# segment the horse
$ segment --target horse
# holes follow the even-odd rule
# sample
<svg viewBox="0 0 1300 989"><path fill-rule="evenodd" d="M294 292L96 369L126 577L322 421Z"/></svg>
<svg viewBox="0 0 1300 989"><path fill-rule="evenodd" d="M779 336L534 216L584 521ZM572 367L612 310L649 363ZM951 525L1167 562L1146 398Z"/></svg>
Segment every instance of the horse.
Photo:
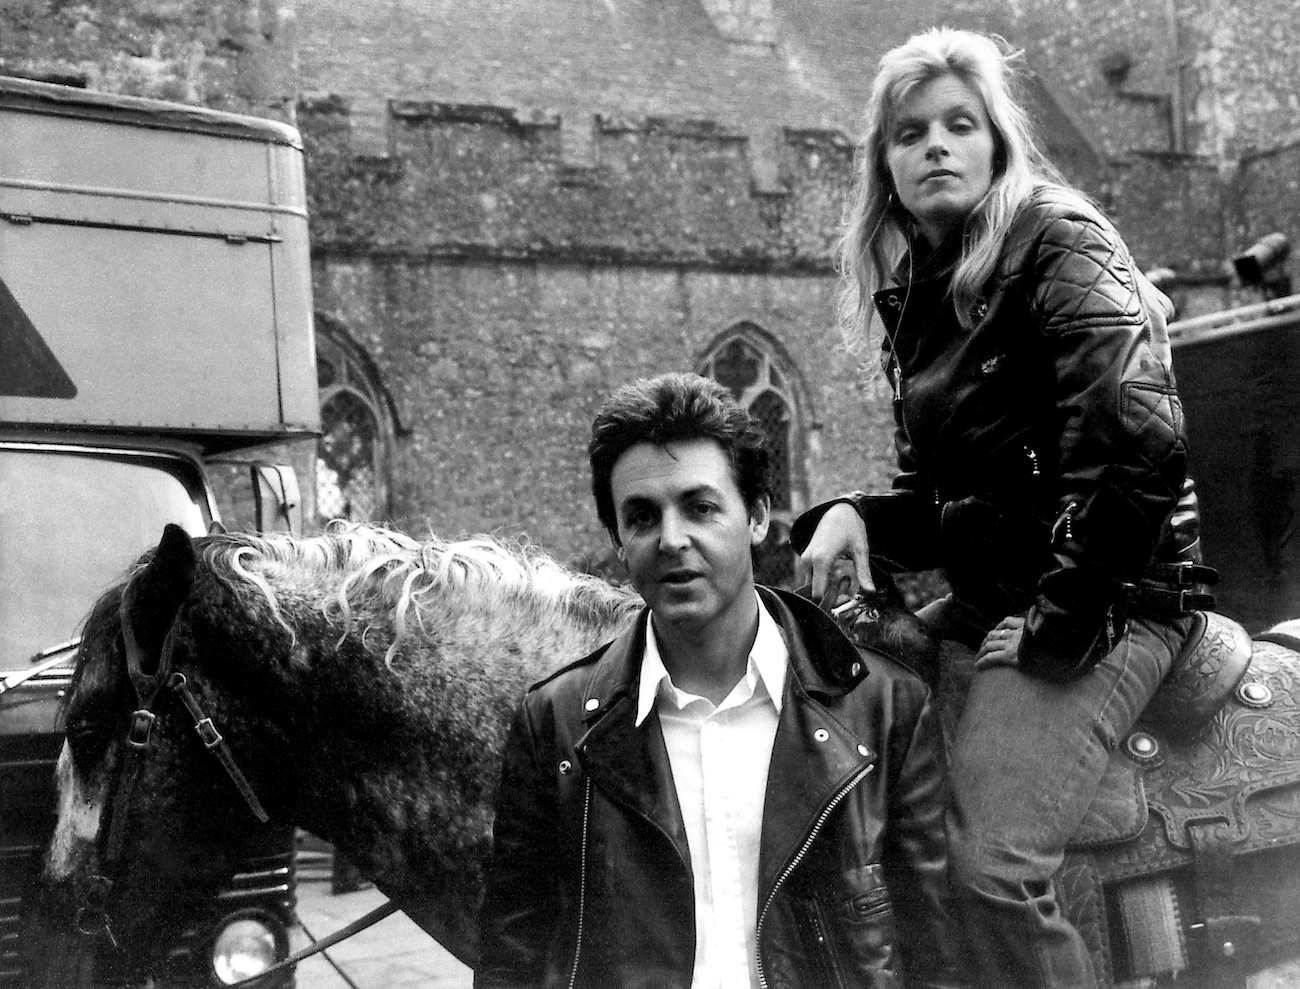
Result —
<svg viewBox="0 0 1300 989"><path fill-rule="evenodd" d="M111 938L120 970L143 982L158 962L150 951L185 924L230 850L275 823L289 822L328 840L454 956L473 967L495 791L509 718L527 685L623 632L643 605L636 593L563 566L535 547L481 537L456 542L422 541L380 527L336 523L316 537L219 533L195 539L174 526L101 598L87 619L65 705L66 743L58 764L60 811L45 870L52 901L65 919L88 909ZM1089 941L1103 986L1133 989L1177 975L1180 988L1209 989L1239 984L1271 988L1300 953L1292 918L1300 905L1300 716L1292 690L1300 685L1300 643L1283 636L1260 643L1232 698L1214 698L1206 724L1177 723L1166 731L1141 723L1112 757L1112 769L1056 881L1064 908ZM907 652L918 632L910 614L888 616L885 602L841 616L849 635L885 654ZM1252 647L1232 636L1229 623L1207 626L1198 662L1227 669ZM125 739L142 702L157 720L146 756L132 757ZM225 761L211 759L192 734L198 711L212 720L229 750ZM1196 707L1206 707L1193 675L1181 685ZM124 800L122 776L136 780Z"/></svg>

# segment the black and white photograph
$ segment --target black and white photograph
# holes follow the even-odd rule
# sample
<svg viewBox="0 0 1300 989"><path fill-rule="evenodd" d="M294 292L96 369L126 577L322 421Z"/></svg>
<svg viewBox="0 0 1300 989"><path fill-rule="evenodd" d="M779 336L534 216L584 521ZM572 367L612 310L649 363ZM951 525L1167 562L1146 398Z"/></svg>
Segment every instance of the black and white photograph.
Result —
<svg viewBox="0 0 1300 989"><path fill-rule="evenodd" d="M1300 281L1300 6L1285 0L4 0L0 5L0 989L1300 989Z"/></svg>

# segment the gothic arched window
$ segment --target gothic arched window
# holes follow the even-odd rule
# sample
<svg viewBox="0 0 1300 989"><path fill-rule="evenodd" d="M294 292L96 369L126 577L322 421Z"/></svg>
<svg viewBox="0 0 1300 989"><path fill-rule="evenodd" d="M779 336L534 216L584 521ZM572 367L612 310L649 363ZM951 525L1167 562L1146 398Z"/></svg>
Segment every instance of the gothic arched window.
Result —
<svg viewBox="0 0 1300 989"><path fill-rule="evenodd" d="M393 426L382 391L368 358L342 331L317 317L317 365L322 431L317 450L316 499L318 522L339 518L355 521L379 521L389 515L389 468Z"/></svg>
<svg viewBox="0 0 1300 989"><path fill-rule="evenodd" d="M758 422L766 434L771 466L773 509L782 513L797 513L806 507L803 430L801 426L806 406L797 383L795 368L773 339L752 323L743 322L734 326L715 341L700 365L701 373L714 379L729 389Z"/></svg>

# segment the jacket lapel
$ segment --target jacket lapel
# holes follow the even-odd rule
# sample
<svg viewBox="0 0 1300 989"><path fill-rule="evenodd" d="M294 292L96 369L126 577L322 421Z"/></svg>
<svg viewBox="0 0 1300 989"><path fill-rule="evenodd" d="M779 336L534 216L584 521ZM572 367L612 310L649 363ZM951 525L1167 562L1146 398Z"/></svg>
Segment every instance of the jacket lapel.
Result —
<svg viewBox="0 0 1300 989"><path fill-rule="evenodd" d="M855 648L813 604L764 592L764 601L782 629L790 655L790 669L768 773L760 847L759 877L760 891L770 891L808 839L830 801L859 771L875 762L876 752L830 714L825 705L844 695L866 675ZM818 663L810 655L810 646L818 652Z"/></svg>
<svg viewBox="0 0 1300 989"><path fill-rule="evenodd" d="M767 779L760 851L760 890L769 890L805 842L829 801L864 767L875 762L876 753L828 712L825 705L844 695L867 674L857 651L837 627L810 602L763 588L759 592L781 629L790 654L790 667ZM596 786L611 800L650 821L670 839L689 869L690 859L685 828L657 713L653 713L639 729L635 724L636 704L648 611L644 611L631 629L613 642L595 666L583 693L582 706L586 732L576 745L577 756Z"/></svg>
<svg viewBox="0 0 1300 989"><path fill-rule="evenodd" d="M584 691L582 703L586 731L575 747L578 757L594 784L610 799L652 822L675 844L683 861L690 864L685 828L657 713L653 712L639 728L635 724L637 699L648 611L643 611L635 625L612 643L596 665Z"/></svg>

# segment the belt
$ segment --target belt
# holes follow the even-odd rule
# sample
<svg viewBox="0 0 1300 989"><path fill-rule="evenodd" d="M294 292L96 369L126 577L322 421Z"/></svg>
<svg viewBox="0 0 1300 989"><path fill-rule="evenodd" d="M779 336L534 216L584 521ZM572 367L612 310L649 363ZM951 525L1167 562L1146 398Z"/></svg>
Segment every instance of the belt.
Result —
<svg viewBox="0 0 1300 989"><path fill-rule="evenodd" d="M1202 588L1217 584L1219 574L1214 568L1189 562L1177 563L1152 562L1139 582L1122 584L1125 603L1130 611L1139 612L1157 617L1173 617L1197 611L1213 610L1216 603L1215 595Z"/></svg>

